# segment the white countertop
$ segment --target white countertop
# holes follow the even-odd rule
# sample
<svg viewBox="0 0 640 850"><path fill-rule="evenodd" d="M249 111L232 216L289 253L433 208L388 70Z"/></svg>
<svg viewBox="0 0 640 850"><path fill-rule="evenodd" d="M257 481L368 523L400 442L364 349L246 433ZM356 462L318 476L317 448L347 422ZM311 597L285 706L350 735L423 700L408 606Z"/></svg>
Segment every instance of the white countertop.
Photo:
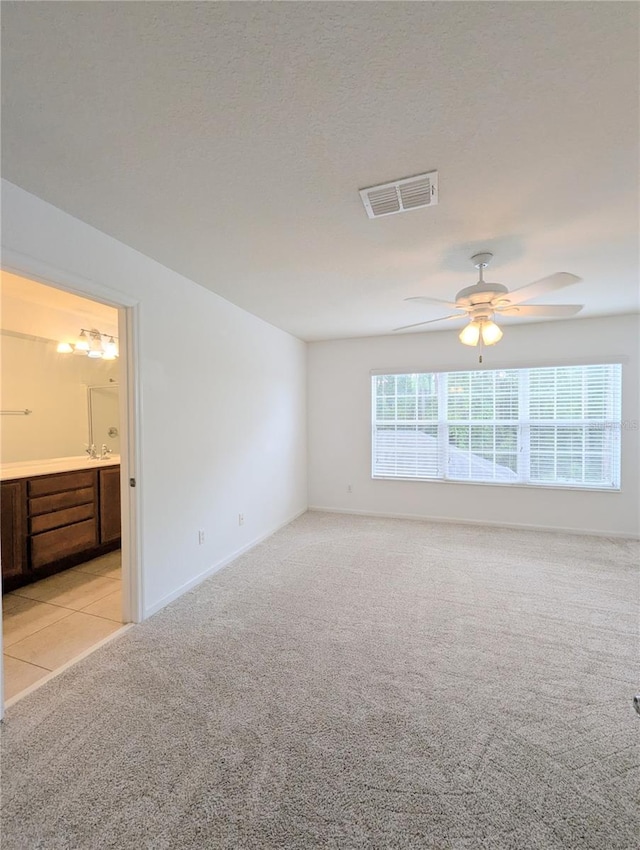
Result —
<svg viewBox="0 0 640 850"><path fill-rule="evenodd" d="M85 469L98 468L102 466L120 465L120 455L113 455L104 460L93 460L84 454L83 456L25 461L0 464L0 481L8 480Z"/></svg>

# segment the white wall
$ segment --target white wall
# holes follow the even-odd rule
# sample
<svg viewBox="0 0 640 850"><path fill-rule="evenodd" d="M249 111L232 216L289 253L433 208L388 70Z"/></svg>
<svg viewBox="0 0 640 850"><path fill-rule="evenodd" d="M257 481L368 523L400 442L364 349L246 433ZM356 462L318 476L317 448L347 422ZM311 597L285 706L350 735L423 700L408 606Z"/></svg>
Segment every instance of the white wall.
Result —
<svg viewBox="0 0 640 850"><path fill-rule="evenodd" d="M142 415L139 492L142 533L143 606L146 613L156 610L187 586L243 548L273 531L306 509L306 344L262 321L167 268L3 180L3 248L60 270L58 277L82 276L84 295L99 295L101 285L116 289L139 302L139 363ZM198 545L198 529L205 530L205 545ZM238 513L245 514L244 526L238 526Z"/></svg>
<svg viewBox="0 0 640 850"><path fill-rule="evenodd" d="M32 339L2 333L0 340L0 402L3 410L29 409L33 412L27 416L3 415L0 421L0 460L4 463L83 455L88 440L87 385L106 385L110 378L117 380L118 375L116 362L56 353L56 342Z"/></svg>
<svg viewBox="0 0 640 850"><path fill-rule="evenodd" d="M507 326L503 339L494 349L485 349L485 368L503 368L598 360L599 357L624 356L623 377L622 492L595 492L455 483L371 480L371 406L370 369L415 371L476 369L477 350L460 345L455 331L411 334L351 340L310 343L308 355L309 503L311 507L378 514L399 515L576 530L637 536L640 532L639 513L639 429L638 316L604 318ZM346 492L350 483L353 493Z"/></svg>

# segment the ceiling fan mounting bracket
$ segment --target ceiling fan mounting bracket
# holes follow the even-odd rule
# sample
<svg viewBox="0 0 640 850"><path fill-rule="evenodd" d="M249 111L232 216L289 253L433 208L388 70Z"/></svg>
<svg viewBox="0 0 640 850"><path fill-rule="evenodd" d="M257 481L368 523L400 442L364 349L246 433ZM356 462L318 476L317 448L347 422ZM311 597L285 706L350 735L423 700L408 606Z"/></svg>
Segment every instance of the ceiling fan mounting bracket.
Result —
<svg viewBox="0 0 640 850"><path fill-rule="evenodd" d="M489 252L482 252L472 256L471 259L476 269L482 269L487 268L493 258L493 254Z"/></svg>

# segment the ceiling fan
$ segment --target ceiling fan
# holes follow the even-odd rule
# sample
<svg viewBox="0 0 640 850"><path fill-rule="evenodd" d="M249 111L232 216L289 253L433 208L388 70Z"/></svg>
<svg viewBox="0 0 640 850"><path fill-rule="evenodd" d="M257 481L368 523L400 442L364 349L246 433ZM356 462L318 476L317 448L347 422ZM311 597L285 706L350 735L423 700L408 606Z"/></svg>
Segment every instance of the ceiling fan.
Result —
<svg viewBox="0 0 640 850"><path fill-rule="evenodd" d="M503 337L503 332L493 319L501 315L520 317L552 317L557 318L573 316L581 310L584 305L528 305L523 302L581 281L581 277L565 272L559 272L512 291L502 284L484 281L484 272L493 256L490 252L473 255L470 260L479 271L479 279L477 283L458 292L453 302L422 296L411 297L404 300L441 305L459 311L454 314L393 329L400 331L436 322L469 318L468 322L460 333L459 338L464 345L495 345Z"/></svg>

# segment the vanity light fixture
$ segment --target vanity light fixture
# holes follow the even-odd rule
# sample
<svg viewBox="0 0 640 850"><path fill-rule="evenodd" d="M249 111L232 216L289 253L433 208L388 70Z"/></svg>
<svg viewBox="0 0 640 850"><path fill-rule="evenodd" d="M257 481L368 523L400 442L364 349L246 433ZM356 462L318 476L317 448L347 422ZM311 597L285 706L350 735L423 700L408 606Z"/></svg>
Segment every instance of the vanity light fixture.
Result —
<svg viewBox="0 0 640 850"><path fill-rule="evenodd" d="M88 357L94 359L98 359L102 358L104 352L102 342L102 335L100 332L92 330L89 334L91 342L90 343L90 347L87 353Z"/></svg>
<svg viewBox="0 0 640 850"><path fill-rule="evenodd" d="M85 330L81 329L81 331L77 341L74 346L74 353L79 353L84 354L88 352L90 347L89 341L86 335Z"/></svg>
<svg viewBox="0 0 640 850"><path fill-rule="evenodd" d="M115 360L118 355L118 350L117 345L113 336L110 336L109 341L103 345L104 352L102 356L104 360Z"/></svg>
<svg viewBox="0 0 640 850"><path fill-rule="evenodd" d="M97 328L89 329L81 328L76 342L72 344L68 342L62 342L58 343L57 348L58 353L66 354L70 353L87 356L93 359L115 360L119 354L117 338L110 334L101 333Z"/></svg>

